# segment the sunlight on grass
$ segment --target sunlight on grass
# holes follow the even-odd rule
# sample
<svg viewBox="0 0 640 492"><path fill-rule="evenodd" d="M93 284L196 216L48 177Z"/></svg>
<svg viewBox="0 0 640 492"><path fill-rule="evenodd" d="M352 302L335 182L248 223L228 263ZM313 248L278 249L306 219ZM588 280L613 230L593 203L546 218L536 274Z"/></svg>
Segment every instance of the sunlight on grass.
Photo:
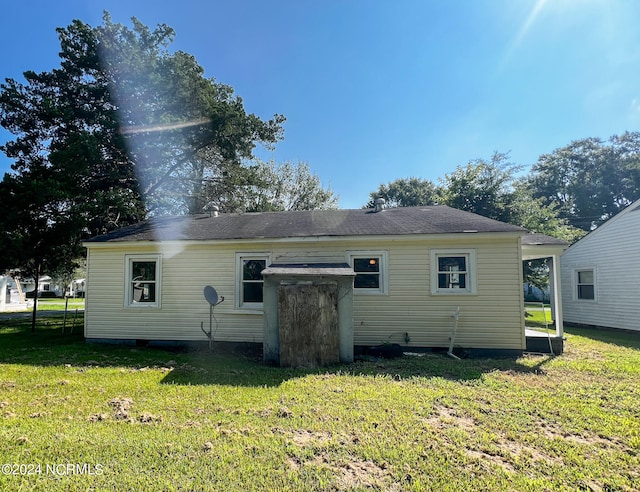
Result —
<svg viewBox="0 0 640 492"><path fill-rule="evenodd" d="M526 355L516 359L454 360L438 354L357 363L318 370L286 369L265 366L253 355L210 354L205 351L173 352L137 347L86 344L80 335L61 335L62 316L40 321L36 335L28 334L28 323L0 327L0 455L2 463L33 464L69 463L96 466L81 473L0 474L1 490L324 490L638 490L640 483L638 412L640 405L640 343L637 336L567 328L566 354L558 357Z"/></svg>

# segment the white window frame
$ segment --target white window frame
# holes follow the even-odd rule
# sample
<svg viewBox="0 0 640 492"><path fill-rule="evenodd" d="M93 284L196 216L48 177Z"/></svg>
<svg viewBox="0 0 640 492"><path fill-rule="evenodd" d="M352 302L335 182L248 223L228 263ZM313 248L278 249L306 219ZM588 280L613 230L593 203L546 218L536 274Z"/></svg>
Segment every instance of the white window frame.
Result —
<svg viewBox="0 0 640 492"><path fill-rule="evenodd" d="M383 250L369 251L360 250L362 251L347 251L347 262L355 272L354 261L356 259L368 259L375 258L379 260L380 264L379 273L380 276L379 289L373 289L355 288L354 284L353 293L357 295L388 295L388 252Z"/></svg>
<svg viewBox="0 0 640 492"><path fill-rule="evenodd" d="M475 249L430 249L430 260L431 294L434 295L473 295L477 294L477 255ZM438 283L439 272L438 267L438 259L442 257L465 257L466 261L466 271L467 279L465 288L439 288Z"/></svg>
<svg viewBox="0 0 640 492"><path fill-rule="evenodd" d="M573 276L574 282L574 300L581 302L590 302L592 303L597 301L597 293L596 284L597 286L596 269L593 267L584 267L580 268L575 268ZM593 285L593 292L594 296L593 299L583 298L579 297L579 289L580 285ZM579 272L592 272L593 280L592 284L579 284Z"/></svg>
<svg viewBox="0 0 640 492"><path fill-rule="evenodd" d="M124 306L127 308L142 308L146 309L153 308L161 308L162 280L162 254L133 254L131 255L125 255L125 275L124 298ZM133 300L132 291L132 279L131 277L133 269L132 267L134 262L155 262L155 302L137 302Z"/></svg>
<svg viewBox="0 0 640 492"><path fill-rule="evenodd" d="M263 310L263 302L244 302L242 298L243 294L243 260L265 260L265 268L268 267L271 262L271 257L270 253L262 252L243 252L241 253L236 253L236 290L235 309L238 310L253 312Z"/></svg>

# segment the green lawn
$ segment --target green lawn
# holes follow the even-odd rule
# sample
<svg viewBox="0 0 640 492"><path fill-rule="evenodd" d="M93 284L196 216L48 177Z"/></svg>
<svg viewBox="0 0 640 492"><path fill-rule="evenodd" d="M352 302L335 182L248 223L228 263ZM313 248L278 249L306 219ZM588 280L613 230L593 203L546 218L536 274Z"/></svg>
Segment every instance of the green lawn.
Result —
<svg viewBox="0 0 640 492"><path fill-rule="evenodd" d="M553 318L551 309L549 305L544 305L544 307L539 303L525 303L525 324L527 328L542 328L544 331L545 327L554 331L555 327L552 318Z"/></svg>
<svg viewBox="0 0 640 492"><path fill-rule="evenodd" d="M53 299L38 299L38 310L65 310L65 299L60 299L57 298ZM84 309L84 299L80 298L74 299L70 298L67 305L67 309L71 311L75 311L75 309Z"/></svg>
<svg viewBox="0 0 640 492"><path fill-rule="evenodd" d="M55 298L42 298L44 299L38 299L37 311L52 310L57 310L64 311L65 307L65 299ZM84 309L85 306L85 302L83 298L75 298L77 299L70 298L67 305L67 311L74 311L77 309ZM30 311L33 309L30 307L25 310L21 311Z"/></svg>
<svg viewBox="0 0 640 492"><path fill-rule="evenodd" d="M1 467L0 490L371 490L640 490L640 336L567 328L566 353L560 357L526 356L516 359L454 360L438 353L389 361L360 362L316 371L267 367L252 356L200 352L178 353L146 348L85 344L80 335L60 335L61 318L42 319L35 335L28 333L28 325L2 324L0 332L0 463L27 465Z"/></svg>

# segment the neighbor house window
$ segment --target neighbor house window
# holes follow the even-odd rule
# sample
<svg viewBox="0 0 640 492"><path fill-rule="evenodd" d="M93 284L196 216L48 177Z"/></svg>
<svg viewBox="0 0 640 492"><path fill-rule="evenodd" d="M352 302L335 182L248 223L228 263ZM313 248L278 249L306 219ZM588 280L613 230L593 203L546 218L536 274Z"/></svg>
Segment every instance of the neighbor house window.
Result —
<svg viewBox="0 0 640 492"><path fill-rule="evenodd" d="M386 271L387 255L385 251L369 252L362 251L360 252L350 252L348 255L348 262L356 274L354 281L354 292L360 294L386 294L387 290L387 276Z"/></svg>
<svg viewBox="0 0 640 492"><path fill-rule="evenodd" d="M125 305L129 307L160 307L160 294L161 286L160 282L161 272L161 255L128 255L126 258L126 266Z"/></svg>
<svg viewBox="0 0 640 492"><path fill-rule="evenodd" d="M247 309L261 309L263 305L263 300L264 280L261 272L266 268L269 260L268 255L242 254L237 255L238 279L237 307Z"/></svg>
<svg viewBox="0 0 640 492"><path fill-rule="evenodd" d="M475 254L475 250L458 250L454 251L446 250L431 250L431 286L433 294L472 294L476 292Z"/></svg>
<svg viewBox="0 0 640 492"><path fill-rule="evenodd" d="M595 300L595 290L594 273L593 269L586 269L582 270L576 270L577 298L583 300Z"/></svg>

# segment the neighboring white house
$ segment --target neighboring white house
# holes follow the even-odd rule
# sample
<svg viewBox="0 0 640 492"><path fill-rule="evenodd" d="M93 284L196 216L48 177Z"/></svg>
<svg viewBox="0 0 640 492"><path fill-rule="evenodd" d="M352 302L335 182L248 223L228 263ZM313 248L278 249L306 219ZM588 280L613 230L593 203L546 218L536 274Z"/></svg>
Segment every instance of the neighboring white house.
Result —
<svg viewBox="0 0 640 492"><path fill-rule="evenodd" d="M640 240L640 200L633 203L567 249L562 256L562 280L564 316L565 322L578 324L640 331Z"/></svg>
<svg viewBox="0 0 640 492"><path fill-rule="evenodd" d="M62 297L66 288L53 280L50 276L44 275L39 278L38 285L38 291L40 296L47 295L43 293L53 293L57 297ZM29 290L32 291L33 289Z"/></svg>
<svg viewBox="0 0 640 492"><path fill-rule="evenodd" d="M76 298L77 297L84 297L86 286L86 280L83 278L79 279L76 279L72 281L68 287L66 294L70 297Z"/></svg>
<svg viewBox="0 0 640 492"><path fill-rule="evenodd" d="M427 206L379 210L338 210L206 215L155 219L88 240L85 321L85 337L95 340L206 340L200 325L209 321L209 305L203 296L204 286L213 286L226 300L215 307L217 341L262 343L278 316L265 298L265 278L272 274L282 275L266 279L273 285L311 282L343 282L344 277L355 277L341 295L352 296L352 303L340 317L349 321L353 345L362 346L391 342L410 347L449 347L456 308L461 308L455 345L467 349L486 349L518 354L526 348L522 283L523 236L528 232L522 228L444 206ZM527 256L541 244L538 236L528 247Z"/></svg>

